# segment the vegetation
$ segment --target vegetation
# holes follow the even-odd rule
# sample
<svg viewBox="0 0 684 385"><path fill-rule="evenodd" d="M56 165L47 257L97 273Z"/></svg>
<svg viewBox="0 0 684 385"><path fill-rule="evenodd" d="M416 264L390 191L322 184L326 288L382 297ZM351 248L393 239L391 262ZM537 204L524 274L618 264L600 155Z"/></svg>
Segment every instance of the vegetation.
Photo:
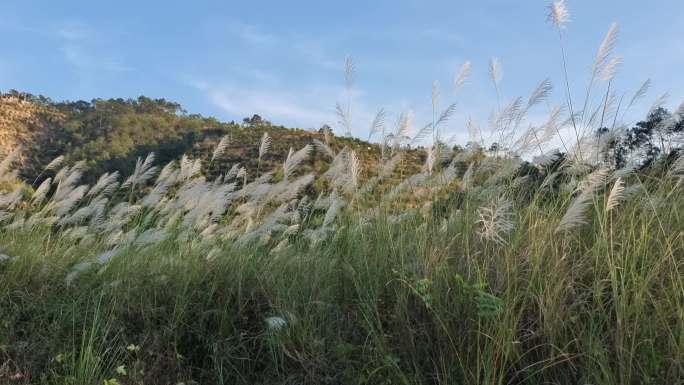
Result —
<svg viewBox="0 0 684 385"><path fill-rule="evenodd" d="M259 138L267 131L273 139L273 151L262 160L265 169L272 169L283 160L290 147L298 148L311 143L314 138L321 137L317 132L274 125L257 115L244 119L241 124L220 122L215 119L187 113L178 104L161 99L117 99L69 102L54 102L45 97L11 91L0 96L0 130L17 139L5 144L5 153L20 145L22 149L22 158L17 165L22 177L32 181L43 176L42 169L55 157L63 155L67 164L85 160L83 180L93 184L101 173L117 171L125 175L133 171L137 158L154 151L158 163L166 163L185 154L208 161L202 168L205 175L215 178L224 169L238 163L249 171L256 171ZM351 138L336 138L330 135L330 145L336 150L346 146L352 148L369 161L379 158L379 146ZM220 158L211 159L213 149L224 136L230 139ZM320 172L324 164L312 164L310 166ZM11 116L4 123L1 119L3 115ZM411 155L417 159L420 155L416 152Z"/></svg>
<svg viewBox="0 0 684 385"><path fill-rule="evenodd" d="M603 384L680 383L684 375L684 156L681 146L684 106L669 114L658 101L645 120L628 129L622 121L626 111L647 92L647 82L625 107L610 95L616 63L611 49L618 29L612 26L598 51L583 104L574 102L566 82L566 108L551 108L547 123L528 122L527 113L549 98L551 83L545 79L526 100L520 97L494 111L489 130L493 142L485 152L482 130L470 122L471 141L461 149L440 134L456 105L440 109L438 85L433 90L433 118L414 132L411 112L400 115L394 128L385 130L383 110L371 125L371 136L379 139L370 152L362 141L332 137L328 131L302 134L309 139L295 147L286 139L291 132L251 118L249 129L229 126L198 155L194 141L184 142L182 133L203 132L205 118L186 116L172 102L110 101L125 110L106 118L112 125L96 123L100 101L84 105L76 120L91 124L65 126L67 156L45 161L33 179L21 179L19 148L0 161L0 313L0 380L11 383L126 384L489 384L590 383ZM104 137L124 139L139 130L157 148L170 137L180 141L174 151L189 152L178 160L141 154L125 174L110 169L81 185L85 170L98 170ZM563 1L555 1L549 17L563 38L568 15ZM238 132L251 142L240 163L222 163L232 156ZM145 148L131 143L110 148L125 157ZM489 72L498 93L501 63L492 59ZM343 127L350 124L351 105L338 107ZM466 80L471 65L467 62L456 77L456 90ZM160 118L160 133L136 124ZM407 147L430 141L420 157ZM348 80L355 66L347 60ZM602 88L600 99L590 96ZM563 149L548 151L556 143Z"/></svg>

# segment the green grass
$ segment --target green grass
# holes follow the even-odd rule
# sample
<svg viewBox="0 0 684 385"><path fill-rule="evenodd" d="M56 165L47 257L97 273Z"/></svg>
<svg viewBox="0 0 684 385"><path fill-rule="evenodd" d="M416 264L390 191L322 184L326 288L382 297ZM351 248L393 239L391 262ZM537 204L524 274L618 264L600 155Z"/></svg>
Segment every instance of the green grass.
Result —
<svg viewBox="0 0 684 385"><path fill-rule="evenodd" d="M614 212L606 213L602 193L595 198L587 224L567 234L554 231L570 200L569 194L540 191L523 194L503 182L503 193L513 201L516 226L501 245L480 238L477 233L477 208L485 203L485 188L463 191L456 187L444 198L434 200L430 210L414 211L397 223L383 212L368 225L359 225L360 210L348 208L334 236L314 247L296 236L286 250L272 253L266 246L223 244L220 253L207 261L208 249L198 238L180 241L173 237L156 245L126 252L100 268L86 272L67 287L64 278L76 262L91 258L104 247L96 243L80 246L48 228L0 233L0 251L17 259L0 262L0 355L2 380L19 371L27 383L95 384L114 379L122 384L210 383L215 384L535 384L546 383L647 384L676 383L684 377L684 227L682 189L665 178L643 181L646 191L629 197ZM269 330L264 320L272 315L284 318L288 324L280 330Z"/></svg>

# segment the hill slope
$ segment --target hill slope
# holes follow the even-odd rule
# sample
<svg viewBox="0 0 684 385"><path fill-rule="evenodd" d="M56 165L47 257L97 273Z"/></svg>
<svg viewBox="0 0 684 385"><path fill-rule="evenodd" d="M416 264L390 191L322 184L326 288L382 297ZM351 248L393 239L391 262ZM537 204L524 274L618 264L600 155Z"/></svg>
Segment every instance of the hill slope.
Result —
<svg viewBox="0 0 684 385"><path fill-rule="evenodd" d="M272 139L272 147L261 165L261 169L271 169L282 163L291 147L296 150L316 140L323 140L323 133L299 129L291 129L272 124L255 116L242 124L221 122L213 118L187 113L179 104L162 99L152 99L142 96L136 99L96 99L90 102L54 102L47 98L24 93L12 92L0 95L0 144L4 155L20 146L22 151L21 172L24 178L33 179L40 174L40 170L58 155L64 155L68 163L85 160L87 165L86 180L91 181L100 174L117 170L126 175L133 170L137 158L154 151L158 163L166 163L184 155L209 160L217 143L225 136L229 137L229 146L221 158L212 162L205 162L205 173L214 176L226 171L237 162L251 172L256 172L259 142L265 131ZM379 156L379 146L356 139L332 137L331 146L336 150L346 146L356 151L365 162L376 161ZM309 166L321 171L324 165L317 161L321 157L313 157ZM413 152L411 165L418 165L420 155Z"/></svg>

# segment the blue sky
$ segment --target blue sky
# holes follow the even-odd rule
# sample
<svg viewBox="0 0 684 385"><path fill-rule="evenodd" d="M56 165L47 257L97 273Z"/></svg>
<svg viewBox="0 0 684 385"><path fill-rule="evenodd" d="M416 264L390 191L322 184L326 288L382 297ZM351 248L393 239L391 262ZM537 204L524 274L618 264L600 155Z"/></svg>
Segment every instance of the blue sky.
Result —
<svg viewBox="0 0 684 385"><path fill-rule="evenodd" d="M562 103L563 95L558 36L546 20L546 1L518 0L438 1L396 0L328 2L318 1L57 1L3 0L0 6L0 90L15 89L48 96L56 100L149 96L179 101L188 111L233 121L257 112L275 123L309 128L328 123L336 128L335 102L344 98L343 62L347 55L353 55L357 70L352 97L355 136L365 136L374 111L382 107L388 111L390 121L403 110L414 109L418 123L429 120L431 87L434 80L440 82L442 104L457 101L459 110L447 130L465 135L465 120L470 116L484 125L490 110L496 106L496 96L487 74L488 59L495 55L503 65L502 99L528 95L540 80L550 76L555 87L552 99ZM588 78L588 70L597 48L612 21L619 22L621 32L616 51L624 60L616 80L617 90L633 93L647 77L652 79L652 89L636 111L643 114L660 94L669 91L668 108L684 101L684 19L684 3L680 0L567 0L572 20L565 34L573 92L580 97ZM453 94L451 84L456 71L465 60L472 60L473 76L458 95ZM544 116L548 108L540 108L533 115Z"/></svg>

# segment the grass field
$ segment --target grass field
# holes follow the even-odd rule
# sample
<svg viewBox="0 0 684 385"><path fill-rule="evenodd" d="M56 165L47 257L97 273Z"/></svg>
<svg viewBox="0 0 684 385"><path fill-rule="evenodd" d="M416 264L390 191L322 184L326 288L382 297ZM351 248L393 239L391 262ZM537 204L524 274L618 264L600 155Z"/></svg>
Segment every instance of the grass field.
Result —
<svg viewBox="0 0 684 385"><path fill-rule="evenodd" d="M133 175L105 174L93 185L80 184L85 163L62 164L62 157L49 164L35 181L20 181L15 170L19 149L0 162L0 383L31 384L682 384L684 378L684 156L675 143L649 164L619 166L611 159L611 143L625 131L618 121L624 114L609 95L616 64L611 50L617 29L611 27L595 58L585 101L550 110L548 123L527 126L527 113L547 99L551 86L544 80L528 99L519 98L495 110L490 129L499 147L485 152L477 129L471 130L474 141L464 148L455 148L440 137L440 129L454 111L450 105L421 130L412 131L411 114L401 114L394 129L384 130L384 114L372 126L380 147L380 158L364 159L352 148L335 145L322 133L301 149L294 148L274 170L261 167L263 158L277 147L266 133L254 147L255 173L236 166L211 179L201 173L224 155L229 140L221 141L209 159L184 158L160 167L152 155L139 159ZM562 36L568 13L562 1L556 1L549 16ZM684 119L683 106L658 127L670 134ZM431 139L420 165L406 145ZM563 153L545 151L554 140L562 142ZM499 62L492 61L490 71L496 87ZM468 62L457 77L456 86L467 77ZM643 86L631 101L645 96ZM633 161L643 160L644 155L636 151Z"/></svg>

